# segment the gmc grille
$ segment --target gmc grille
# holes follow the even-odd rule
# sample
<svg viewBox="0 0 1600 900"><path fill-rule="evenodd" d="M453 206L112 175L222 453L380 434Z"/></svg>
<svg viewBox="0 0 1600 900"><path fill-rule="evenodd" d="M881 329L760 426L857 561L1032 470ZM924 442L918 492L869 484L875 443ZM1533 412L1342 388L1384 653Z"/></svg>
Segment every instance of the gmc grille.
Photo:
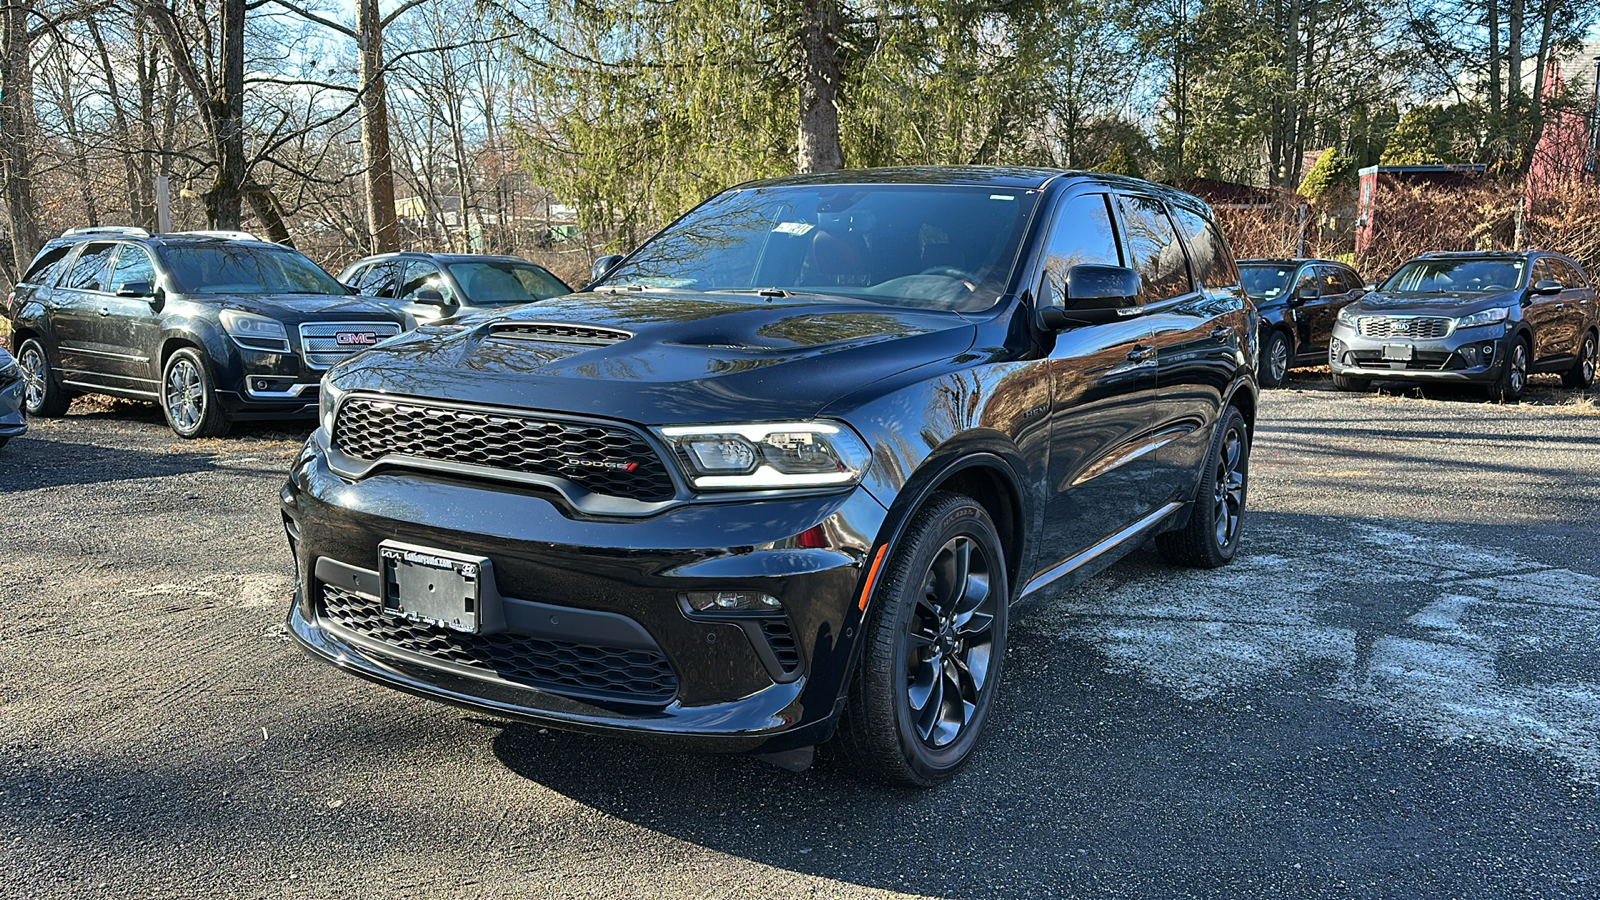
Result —
<svg viewBox="0 0 1600 900"><path fill-rule="evenodd" d="M308 366L317 369L328 368L347 357L401 332L399 324L384 322L313 322L300 324L299 329L302 357Z"/></svg>
<svg viewBox="0 0 1600 900"><path fill-rule="evenodd" d="M598 423L554 419L532 414L470 410L412 402L350 396L339 406L333 442L341 453L370 462L389 455L479 466L561 479L593 493L648 502L666 501L675 495L674 485L662 459L643 437L623 427Z"/></svg>

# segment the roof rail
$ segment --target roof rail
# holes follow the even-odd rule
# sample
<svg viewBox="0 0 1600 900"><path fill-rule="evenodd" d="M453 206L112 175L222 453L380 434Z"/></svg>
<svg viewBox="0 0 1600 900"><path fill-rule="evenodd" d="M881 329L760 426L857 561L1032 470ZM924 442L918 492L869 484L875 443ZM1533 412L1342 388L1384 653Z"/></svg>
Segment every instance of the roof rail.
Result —
<svg viewBox="0 0 1600 900"><path fill-rule="evenodd" d="M62 237L97 234L120 234L143 237L147 237L151 235L146 229L133 226L91 226L68 229L62 233Z"/></svg>
<svg viewBox="0 0 1600 900"><path fill-rule="evenodd" d="M172 235L205 237L229 240L254 241L261 241L258 237L250 233L238 230L194 230L190 231L173 232Z"/></svg>

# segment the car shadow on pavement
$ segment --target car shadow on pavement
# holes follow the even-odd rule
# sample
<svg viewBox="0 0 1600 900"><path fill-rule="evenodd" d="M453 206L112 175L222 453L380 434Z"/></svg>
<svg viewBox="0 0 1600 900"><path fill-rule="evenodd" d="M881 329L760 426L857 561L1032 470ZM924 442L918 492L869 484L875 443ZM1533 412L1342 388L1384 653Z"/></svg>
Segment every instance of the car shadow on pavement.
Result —
<svg viewBox="0 0 1600 900"><path fill-rule="evenodd" d="M119 446L105 446L76 441L57 441L31 434L12 441L0 454L0 493L139 479L163 478L215 469L214 454L203 452L168 452L156 453Z"/></svg>

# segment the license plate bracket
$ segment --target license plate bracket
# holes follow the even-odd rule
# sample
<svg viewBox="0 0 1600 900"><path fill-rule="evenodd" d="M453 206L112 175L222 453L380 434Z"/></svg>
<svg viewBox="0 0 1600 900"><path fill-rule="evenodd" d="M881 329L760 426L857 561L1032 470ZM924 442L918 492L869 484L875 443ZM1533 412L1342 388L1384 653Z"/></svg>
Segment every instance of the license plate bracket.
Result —
<svg viewBox="0 0 1600 900"><path fill-rule="evenodd" d="M496 598L492 590L486 592L483 585L490 571L489 559L394 542L384 542L379 546L382 611L386 615L467 634L483 633L486 625L494 625L495 616L485 614L485 602Z"/></svg>
<svg viewBox="0 0 1600 900"><path fill-rule="evenodd" d="M1408 343L1385 343L1382 348L1382 358L1391 361L1411 361L1415 355L1415 346Z"/></svg>

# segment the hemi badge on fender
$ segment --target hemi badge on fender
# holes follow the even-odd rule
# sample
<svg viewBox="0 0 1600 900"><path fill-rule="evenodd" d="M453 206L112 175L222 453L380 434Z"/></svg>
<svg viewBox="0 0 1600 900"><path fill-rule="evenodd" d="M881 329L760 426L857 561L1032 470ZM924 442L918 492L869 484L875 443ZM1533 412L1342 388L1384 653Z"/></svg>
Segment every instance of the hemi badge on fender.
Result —
<svg viewBox="0 0 1600 900"><path fill-rule="evenodd" d="M860 594L858 609L864 611L866 607L870 593L874 584L888 546L883 544L878 551L868 572Z"/></svg>

